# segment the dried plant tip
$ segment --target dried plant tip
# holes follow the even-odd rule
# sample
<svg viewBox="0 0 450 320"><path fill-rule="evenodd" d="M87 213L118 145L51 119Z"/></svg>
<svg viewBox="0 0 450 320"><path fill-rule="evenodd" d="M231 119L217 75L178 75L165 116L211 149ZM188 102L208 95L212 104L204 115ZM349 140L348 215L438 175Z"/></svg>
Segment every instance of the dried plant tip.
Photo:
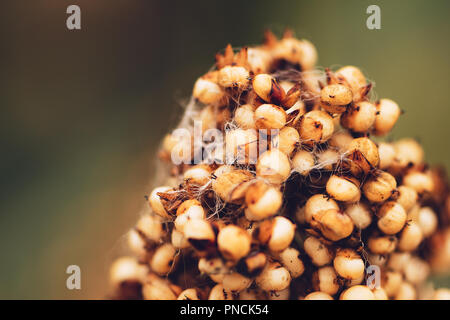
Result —
<svg viewBox="0 0 450 320"><path fill-rule="evenodd" d="M253 80L252 84L254 90L259 97L265 101L270 103L279 104L285 99L286 94L284 90L273 77L267 74L257 74Z"/></svg>
<svg viewBox="0 0 450 320"><path fill-rule="evenodd" d="M348 148L347 155L348 162L347 163L352 174L358 176L369 173L372 169L377 168L379 164L379 156L378 149L376 145L373 141L365 137L353 139Z"/></svg>
<svg viewBox="0 0 450 320"><path fill-rule="evenodd" d="M159 187L154 189L151 193L149 197L149 202L152 209L156 214L164 218L169 218L171 217L167 211L162 201L161 200L160 194L162 193L166 193L173 190L172 188L167 186L162 186L164 187Z"/></svg>

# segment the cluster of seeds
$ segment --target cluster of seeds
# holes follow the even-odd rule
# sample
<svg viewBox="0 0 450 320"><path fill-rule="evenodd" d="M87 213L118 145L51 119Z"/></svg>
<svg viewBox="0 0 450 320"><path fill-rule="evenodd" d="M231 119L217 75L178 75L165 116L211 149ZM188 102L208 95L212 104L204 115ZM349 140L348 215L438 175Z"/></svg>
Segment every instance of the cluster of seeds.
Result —
<svg viewBox="0 0 450 320"><path fill-rule="evenodd" d="M192 121L201 121L202 135L212 128L224 133L225 153L215 150L199 163L194 162L196 151L205 152L206 145L194 150L184 147L194 145L193 138L182 139L172 134L167 135L161 147L160 160L168 174L165 185L154 189L148 196L147 210L128 234L128 245L134 255L117 259L112 265L110 275L116 298L173 299L345 299L449 299L449 289L433 289L425 282L431 271L448 271L450 266L450 199L447 178L442 169L428 167L424 162L424 150L413 138L384 143L374 138L389 133L402 113L397 103L389 99L371 100L372 85L357 66L345 66L335 71L316 69L317 51L309 41L295 39L288 30L280 40L267 31L263 45L235 50L229 45L222 54L217 54L215 68L195 81L192 100L180 126L192 131ZM173 154L184 160L180 165L171 161ZM234 156L233 161L226 161L229 155ZM267 134L257 134L261 128Z"/></svg>

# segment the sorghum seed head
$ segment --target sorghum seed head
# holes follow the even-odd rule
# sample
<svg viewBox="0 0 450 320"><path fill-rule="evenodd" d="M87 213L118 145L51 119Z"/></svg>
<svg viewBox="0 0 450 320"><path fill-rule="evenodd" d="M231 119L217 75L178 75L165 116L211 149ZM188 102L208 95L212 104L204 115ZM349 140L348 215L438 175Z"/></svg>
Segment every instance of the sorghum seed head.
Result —
<svg viewBox="0 0 450 320"><path fill-rule="evenodd" d="M189 288L181 292L177 299L178 300L200 300L199 297L197 290L198 289L193 288Z"/></svg>
<svg viewBox="0 0 450 320"><path fill-rule="evenodd" d="M297 249L290 247L285 249L276 255L281 264L290 272L292 278L296 278L302 275L305 270L305 267L302 260L300 258L300 253Z"/></svg>
<svg viewBox="0 0 450 320"><path fill-rule="evenodd" d="M254 116L254 112L253 108L250 104L246 104L237 108L234 115L234 120L239 128L246 129L254 129L256 126Z"/></svg>
<svg viewBox="0 0 450 320"><path fill-rule="evenodd" d="M354 226L353 222L350 217L336 209L329 209L321 212L315 216L311 225L312 226L320 231L324 237L332 241L337 241L345 238L351 235L352 231L353 233Z"/></svg>
<svg viewBox="0 0 450 320"><path fill-rule="evenodd" d="M388 267L388 268L394 271L401 272L403 272L404 269L407 264L411 258L411 254L408 252L394 252L389 256Z"/></svg>
<svg viewBox="0 0 450 320"><path fill-rule="evenodd" d="M190 245L183 233L175 229L173 229L171 235L171 242L174 247L178 249L184 249L189 247Z"/></svg>
<svg viewBox="0 0 450 320"><path fill-rule="evenodd" d="M338 78L342 78L344 79L346 84L350 87L354 95L358 94L360 89L366 85L366 79L364 75L360 69L354 66L346 66L342 67L335 72L335 74Z"/></svg>
<svg viewBox="0 0 450 320"><path fill-rule="evenodd" d="M321 91L320 95L321 107L326 111L330 113L340 114L346 111L348 106L353 100L353 95L351 90L347 87L343 85L339 84L332 84L324 87Z"/></svg>
<svg viewBox="0 0 450 320"><path fill-rule="evenodd" d="M408 222L400 234L398 245L399 250L409 252L414 250L418 247L421 242L423 238L423 234L419 225L413 221Z"/></svg>
<svg viewBox="0 0 450 320"><path fill-rule="evenodd" d="M147 300L176 300L179 295L182 291L178 287L173 285L167 280L160 278L153 274L151 274L146 281L143 286L142 290L143 298Z"/></svg>
<svg viewBox="0 0 450 320"><path fill-rule="evenodd" d="M408 212L416 204L418 199L418 195L416 191L412 188L404 185L402 185L397 188L397 194L395 198L397 202L398 203L402 205L404 209Z"/></svg>
<svg viewBox="0 0 450 320"><path fill-rule="evenodd" d="M247 60L251 71L256 74L263 73L264 73L270 70L269 69L272 63L272 59L271 55L267 50L260 48L248 48L248 52L247 53L248 55Z"/></svg>
<svg viewBox="0 0 450 320"><path fill-rule="evenodd" d="M392 201L388 201L381 206L378 212L377 217L378 215L378 220L377 224L379 229L384 233L390 235L396 234L403 228L405 224L407 219L407 215L404 209L401 205L396 202Z"/></svg>
<svg viewBox="0 0 450 320"><path fill-rule="evenodd" d="M226 66L219 70L218 78L218 82L220 86L227 88L233 88L244 89L248 86L249 82L249 73L244 67L238 66Z"/></svg>
<svg viewBox="0 0 450 320"><path fill-rule="evenodd" d="M372 291L375 297L375 300L388 300L388 297L385 290L383 288L379 287L377 289L377 287L373 289L372 290Z"/></svg>
<svg viewBox="0 0 450 320"><path fill-rule="evenodd" d="M290 156L298 145L300 144L300 137L298 132L295 128L291 127L285 127L280 130L279 134L274 138L279 140L278 141L278 149L287 155Z"/></svg>
<svg viewBox="0 0 450 320"><path fill-rule="evenodd" d="M427 262L423 260L418 257L412 257L405 266L403 271L405 276L405 280L412 284L417 285L423 283L428 277L430 273L430 267Z"/></svg>
<svg viewBox="0 0 450 320"><path fill-rule="evenodd" d="M333 261L334 268L337 274L345 279L350 279L350 280L362 278L360 277L364 275L364 261L358 253L352 249L338 249L336 256Z"/></svg>
<svg viewBox="0 0 450 320"><path fill-rule="evenodd" d="M305 296L303 300L334 300L332 296L327 293L318 291L314 291L316 292L309 293L307 296Z"/></svg>
<svg viewBox="0 0 450 320"><path fill-rule="evenodd" d="M359 186L359 181L349 176L342 176L332 175L328 180L326 186L326 191L334 200L350 203L358 202L361 196L361 192Z"/></svg>
<svg viewBox="0 0 450 320"><path fill-rule="evenodd" d="M335 201L324 194L315 194L308 199L305 205L305 218L306 222L311 223L316 215L323 211L331 209L339 210L339 206Z"/></svg>
<svg viewBox="0 0 450 320"><path fill-rule="evenodd" d="M328 143L331 147L333 147L342 152L344 152L348 150L348 146L349 146L353 139L353 138L349 132L345 131L338 131L333 134L329 140Z"/></svg>
<svg viewBox="0 0 450 320"><path fill-rule="evenodd" d="M226 171L229 169L223 169L224 173L220 172L220 176L216 176L212 183L212 188L217 195L224 201L229 202L232 196L233 190L241 184L253 179L253 175L249 171L245 170L236 170Z"/></svg>
<svg viewBox="0 0 450 320"><path fill-rule="evenodd" d="M164 206L159 195L157 194L160 193L168 192L174 189L170 188L172 187L165 186L161 186L163 187L154 188L149 197L149 202L151 207L155 213L164 218L170 218L170 216L164 207Z"/></svg>
<svg viewBox="0 0 450 320"><path fill-rule="evenodd" d="M214 246L216 236L214 231L210 223L204 220L200 219L194 219L187 222L184 227L184 235L191 245L200 252L204 251L208 251L210 248Z"/></svg>
<svg viewBox="0 0 450 320"><path fill-rule="evenodd" d="M378 146L379 155L380 161L379 165L380 169L384 170L389 168L394 161L395 157L395 149L393 145L391 143L381 142Z"/></svg>
<svg viewBox="0 0 450 320"><path fill-rule="evenodd" d="M257 129L279 129L283 128L286 124L286 113L283 108L273 104L263 104L256 109L254 113L254 118Z"/></svg>
<svg viewBox="0 0 450 320"><path fill-rule="evenodd" d="M316 266L320 267L329 264L333 259L333 254L329 248L320 240L312 236L310 236L304 240L304 249L305 251L311 259L312 263Z"/></svg>
<svg viewBox="0 0 450 320"><path fill-rule="evenodd" d="M371 252L375 254L380 254L380 255L392 253L396 248L397 246L397 238L396 238L392 236L373 236L369 238L368 243L368 247Z"/></svg>
<svg viewBox="0 0 450 320"><path fill-rule="evenodd" d="M374 128L373 132L377 135L384 135L390 132L397 121L401 113L399 106L393 101L389 99L382 99L375 104L377 112L376 118L374 124Z"/></svg>
<svg viewBox="0 0 450 320"><path fill-rule="evenodd" d="M435 291L432 298L434 300L450 300L450 290L445 288L440 288Z"/></svg>
<svg viewBox="0 0 450 320"><path fill-rule="evenodd" d="M242 274L248 277L254 277L261 273L267 262L267 257L265 253L259 252L252 252L246 257L240 260L236 267L237 271Z"/></svg>
<svg viewBox="0 0 450 320"><path fill-rule="evenodd" d="M279 103L283 101L285 97L285 92L284 90L273 77L267 74L259 74L254 77L252 84L253 89L260 98L267 102Z"/></svg>
<svg viewBox="0 0 450 320"><path fill-rule="evenodd" d="M299 129L300 137L305 144L312 145L315 143L322 143L327 141L332 135L334 131L334 126L332 117L327 113L323 111L317 110L313 110L303 115L300 121L299 125Z"/></svg>
<svg viewBox="0 0 450 320"><path fill-rule="evenodd" d="M390 174L386 172L382 171L378 171L372 176L367 180L363 186L363 190L364 194L369 201L375 203L380 203L385 201L391 196L397 185L395 178Z"/></svg>
<svg viewBox="0 0 450 320"><path fill-rule="evenodd" d="M356 203L348 204L345 209L344 213L348 215L352 220L356 228L360 229L364 229L366 228L371 224L372 220L372 215L371 211L366 203L362 202L360 202Z"/></svg>
<svg viewBox="0 0 450 320"><path fill-rule="evenodd" d="M145 236L145 238L152 241L157 242L161 239L164 233L162 226L162 222L160 217L155 215L150 215L146 214L146 215L141 216L136 224L136 229L140 233Z"/></svg>
<svg viewBox="0 0 450 320"><path fill-rule="evenodd" d="M412 171L408 173L403 177L403 184L413 189L419 194L425 193L426 192L430 193L433 192L434 188L434 182L429 172Z"/></svg>
<svg viewBox="0 0 450 320"><path fill-rule="evenodd" d="M279 189L268 184L263 181L259 180L250 186L247 190L245 198L246 203L248 210L246 210L246 215L247 219L253 221L258 220L262 220L274 215L280 208L282 204L282 195Z"/></svg>
<svg viewBox="0 0 450 320"><path fill-rule="evenodd" d="M246 289L251 285L253 280L242 275L236 272L231 272L233 273L225 274L224 276L222 284L225 290L231 292L236 293L242 291Z"/></svg>
<svg viewBox="0 0 450 320"><path fill-rule="evenodd" d="M209 294L208 300L233 300L233 296L231 292L225 290L222 284L216 284L211 290Z"/></svg>
<svg viewBox="0 0 450 320"><path fill-rule="evenodd" d="M416 290L413 285L405 281L403 281L400 285L400 286L394 298L396 300L415 300L417 295Z"/></svg>
<svg viewBox="0 0 450 320"><path fill-rule="evenodd" d="M339 152L333 149L329 148L324 151L321 152L316 155L317 159L317 163L319 164L320 168L326 170L330 171L334 168L332 167L337 164L340 160L340 156Z"/></svg>
<svg viewBox="0 0 450 320"><path fill-rule="evenodd" d="M340 295L340 299L343 300L375 300L375 296L373 292L371 291L369 287L362 285L357 285L351 287L347 289Z"/></svg>
<svg viewBox="0 0 450 320"><path fill-rule="evenodd" d="M243 229L234 225L229 225L220 230L217 238L218 248L222 255L228 260L237 261L248 254L250 251L251 242L251 238L249 234Z"/></svg>
<svg viewBox="0 0 450 320"><path fill-rule="evenodd" d="M240 164L244 164L255 163L258 155L258 137L256 131L253 129L242 129L238 128L236 129L227 131L225 136L226 150L226 154L227 162L230 163L234 162Z"/></svg>
<svg viewBox="0 0 450 320"><path fill-rule="evenodd" d="M423 207L419 210L417 222L422 231L423 235L425 238L430 236L434 233L437 228L438 224L438 219L436 214L432 208L430 207Z"/></svg>
<svg viewBox="0 0 450 320"><path fill-rule="evenodd" d="M294 237L296 225L292 223L289 219L281 216L276 217L268 220L263 221L258 227L258 231L256 235L261 244L267 245L268 249L274 252L281 251L287 248L291 243Z"/></svg>
<svg viewBox="0 0 450 320"><path fill-rule="evenodd" d="M210 181L211 177L212 169L207 165L203 164L199 164L199 165L192 166L191 168L187 169L184 173L183 179L188 182L195 185L201 186L206 184Z"/></svg>
<svg viewBox="0 0 450 320"><path fill-rule="evenodd" d="M300 150L295 153L295 154L292 159L292 166L293 170L299 173L304 176L308 175L310 171L311 171L315 164L315 160L314 155L310 152L304 150Z"/></svg>
<svg viewBox="0 0 450 320"><path fill-rule="evenodd" d="M362 174L366 174L374 168L377 168L379 164L379 156L378 149L376 145L373 141L365 137L353 139L348 148L348 160L349 168L353 175L357 176Z"/></svg>
<svg viewBox="0 0 450 320"><path fill-rule="evenodd" d="M195 83L193 91L193 96L197 99L204 104L209 105L219 103L223 99L225 95L222 89L219 85L214 82L210 80L199 78Z"/></svg>
<svg viewBox="0 0 450 320"><path fill-rule="evenodd" d="M312 277L313 286L314 290L320 291L326 293L330 295L334 295L339 291L340 287L338 283L338 279L335 270L332 266L327 266L319 268L317 271L315 271Z"/></svg>
<svg viewBox="0 0 450 320"><path fill-rule="evenodd" d="M221 284L223 277L223 275L229 272L227 268L224 264L221 258L207 258L203 257L199 259L198 264L198 270L202 273L209 275L217 275L221 277L220 282Z"/></svg>
<svg viewBox="0 0 450 320"><path fill-rule="evenodd" d="M340 122L342 126L354 132L358 132L362 133L366 132L371 128L375 121L376 117L376 110L375 106L371 103L366 101L363 101L356 104L349 106L345 112L341 115Z"/></svg>
<svg viewBox="0 0 450 320"><path fill-rule="evenodd" d="M401 285L403 281L403 277L401 272L391 271L388 270L382 274L382 287L385 291L388 296L388 297L392 297L396 295L399 290Z"/></svg>
<svg viewBox="0 0 450 320"><path fill-rule="evenodd" d="M157 248L151 259L150 264L151 270L160 275L165 275L170 272L172 268L175 261L176 250L174 246L170 243L166 243Z"/></svg>
<svg viewBox="0 0 450 320"><path fill-rule="evenodd" d="M205 219L206 215L204 210L199 201L192 199L193 200L188 200L182 203L178 208L176 212L177 216L174 222L175 228L182 233L186 224L189 220L198 219Z"/></svg>
<svg viewBox="0 0 450 320"><path fill-rule="evenodd" d="M273 149L264 152L259 158L256 165L256 174L257 176L265 179L269 182L273 184L281 184L289 177L291 170L289 158L284 153L277 149Z"/></svg>
<svg viewBox="0 0 450 320"><path fill-rule="evenodd" d="M395 156L394 164L393 162L392 166L400 168L405 168L410 165L414 165L421 164L424 158L424 152L420 144L416 140L407 138L403 139L394 142Z"/></svg>
<svg viewBox="0 0 450 320"><path fill-rule="evenodd" d="M264 269L261 274L256 277L256 283L262 290L267 291L278 291L286 289L289 285L291 281L291 277L289 271L280 264L276 262L268 263Z"/></svg>

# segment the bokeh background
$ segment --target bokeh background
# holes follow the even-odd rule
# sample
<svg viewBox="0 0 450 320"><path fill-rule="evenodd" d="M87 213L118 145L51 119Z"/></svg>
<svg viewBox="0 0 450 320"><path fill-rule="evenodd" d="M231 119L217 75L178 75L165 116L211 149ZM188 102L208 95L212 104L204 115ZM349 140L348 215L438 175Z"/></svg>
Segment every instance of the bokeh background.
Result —
<svg viewBox="0 0 450 320"><path fill-rule="evenodd" d="M423 143L429 162L442 164L450 170L449 125L450 37L450 1L367 1L363 0L329 1L228 1L60 0L7 0L0 3L1 58L0 63L0 106L0 298L43 299L103 298L107 290L107 271L109 262L123 247L123 235L135 220L152 183L156 149L164 133L174 126L181 115L183 102L188 98L194 81L214 63L213 55L229 42L236 46L259 43L266 27L280 34L285 27L291 27L297 35L311 40L318 48L320 66L358 65L376 83L377 96L395 99L406 112L391 137L414 136ZM82 291L70 291L65 288L66 267L71 264L80 265L82 273ZM66 27L66 7L77 3L82 9L82 31L69 31ZM366 9L371 3L381 6L382 30L366 29ZM440 277L437 282L450 285L449 277Z"/></svg>

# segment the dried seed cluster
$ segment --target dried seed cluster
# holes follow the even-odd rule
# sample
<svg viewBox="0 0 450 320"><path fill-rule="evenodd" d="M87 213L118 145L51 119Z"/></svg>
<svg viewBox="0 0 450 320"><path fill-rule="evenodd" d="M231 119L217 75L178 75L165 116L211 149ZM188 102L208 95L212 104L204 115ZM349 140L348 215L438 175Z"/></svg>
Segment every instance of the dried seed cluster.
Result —
<svg viewBox="0 0 450 320"><path fill-rule="evenodd" d="M423 284L432 270L448 271L450 264L450 199L447 178L441 169L425 165L423 148L413 139L377 143L370 136L381 136L390 132L402 112L391 99L370 100L371 84L357 67L347 65L334 72L314 70L317 57L316 49L308 40L296 40L288 30L280 40L268 31L261 46L241 49L236 54L229 44L223 54L216 54L216 67L194 83L193 99L180 126L192 130L189 120L202 120L202 132L214 128L227 133L225 140L227 154L240 155L235 162L226 164L222 161L194 163L194 152L186 152L179 146L194 144L170 133L163 141L160 157L169 175L165 185L154 189L148 196L148 209L128 235L128 244L134 256L119 258L112 266L110 275L116 298L175 299L306 299L384 299L449 298L449 289L423 290ZM369 265L380 267L381 286L373 289L366 284ZM261 154L252 154L250 148L253 143L267 148ZM171 161L172 154L180 156L187 164L174 165ZM261 136L251 129L279 130ZM212 152L213 160L224 160L222 153Z"/></svg>

